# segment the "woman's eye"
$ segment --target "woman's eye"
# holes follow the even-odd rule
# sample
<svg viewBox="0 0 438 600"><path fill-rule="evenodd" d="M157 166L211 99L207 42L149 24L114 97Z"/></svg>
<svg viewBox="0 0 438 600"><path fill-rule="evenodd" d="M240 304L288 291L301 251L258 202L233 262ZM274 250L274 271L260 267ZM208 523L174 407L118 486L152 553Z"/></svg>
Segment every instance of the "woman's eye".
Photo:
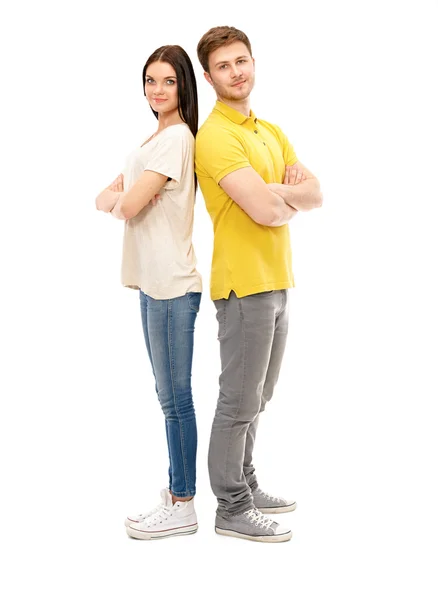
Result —
<svg viewBox="0 0 438 600"><path fill-rule="evenodd" d="M147 78L146 81L146 83L151 84L149 83L153 83L154 80L150 78Z"/></svg>
<svg viewBox="0 0 438 600"><path fill-rule="evenodd" d="M167 80L167 83L172 85L176 82L174 80Z"/></svg>

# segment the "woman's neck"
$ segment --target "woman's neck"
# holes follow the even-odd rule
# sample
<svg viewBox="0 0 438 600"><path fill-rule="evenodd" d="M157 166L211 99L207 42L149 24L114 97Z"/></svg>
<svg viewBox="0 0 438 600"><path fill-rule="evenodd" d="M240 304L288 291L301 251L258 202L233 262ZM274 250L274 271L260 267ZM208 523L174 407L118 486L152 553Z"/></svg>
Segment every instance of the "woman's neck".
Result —
<svg viewBox="0 0 438 600"><path fill-rule="evenodd" d="M158 132L170 126L180 124L184 122L181 118L177 110L170 113L164 113L158 114Z"/></svg>

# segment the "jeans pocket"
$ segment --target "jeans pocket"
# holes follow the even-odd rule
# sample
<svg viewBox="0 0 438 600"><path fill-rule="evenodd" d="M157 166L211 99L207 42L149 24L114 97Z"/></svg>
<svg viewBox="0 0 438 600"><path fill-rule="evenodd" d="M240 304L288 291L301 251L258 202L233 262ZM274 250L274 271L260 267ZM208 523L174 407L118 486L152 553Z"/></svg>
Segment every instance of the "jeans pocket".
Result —
<svg viewBox="0 0 438 600"><path fill-rule="evenodd" d="M226 330L227 304L228 301L224 299L214 301L214 303L217 311L216 316L218 323L218 334L217 338L219 341L223 339L226 334Z"/></svg>
<svg viewBox="0 0 438 600"><path fill-rule="evenodd" d="M186 294L188 304L190 309L195 312L199 312L200 307L201 295L203 295L199 292L190 292Z"/></svg>

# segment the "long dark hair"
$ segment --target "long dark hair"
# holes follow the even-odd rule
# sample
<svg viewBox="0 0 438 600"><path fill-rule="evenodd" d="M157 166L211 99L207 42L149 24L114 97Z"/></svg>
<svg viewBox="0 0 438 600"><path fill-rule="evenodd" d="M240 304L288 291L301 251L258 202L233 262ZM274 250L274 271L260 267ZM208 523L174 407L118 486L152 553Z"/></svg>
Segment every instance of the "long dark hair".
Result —
<svg viewBox="0 0 438 600"><path fill-rule="evenodd" d="M144 94L146 95L145 91L146 75L147 69L153 62L165 62L171 65L174 69L176 73L178 97L178 110L180 118L188 125L194 137L196 136L198 129L198 104L197 85L194 71L192 63L188 55L183 48L178 45L167 45L161 47L154 51L147 61L143 69L142 77ZM151 109L158 120L158 113L151 108Z"/></svg>

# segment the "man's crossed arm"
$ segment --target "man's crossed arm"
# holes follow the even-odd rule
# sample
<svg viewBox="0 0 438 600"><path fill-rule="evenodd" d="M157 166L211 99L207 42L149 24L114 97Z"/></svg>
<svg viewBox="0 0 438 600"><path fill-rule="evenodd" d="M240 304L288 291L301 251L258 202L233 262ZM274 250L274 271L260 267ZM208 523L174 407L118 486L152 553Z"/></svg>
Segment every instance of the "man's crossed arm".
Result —
<svg viewBox="0 0 438 600"><path fill-rule="evenodd" d="M267 226L276 227L284 225L300 211L305 211L322 206L322 195L320 191L319 182L299 161L292 166L287 166L284 182L280 184L266 184L260 175L251 167L246 167L237 170L225 176L219 184L226 193L258 224Z"/></svg>
<svg viewBox="0 0 438 600"><path fill-rule="evenodd" d="M319 183L315 176L299 162L290 167L286 167L286 176L283 184L277 184L275 183L267 185L268 189L282 197L285 203L299 211L308 211L322 206L322 195ZM288 169L302 174L301 181L290 182L286 182L287 173Z"/></svg>

